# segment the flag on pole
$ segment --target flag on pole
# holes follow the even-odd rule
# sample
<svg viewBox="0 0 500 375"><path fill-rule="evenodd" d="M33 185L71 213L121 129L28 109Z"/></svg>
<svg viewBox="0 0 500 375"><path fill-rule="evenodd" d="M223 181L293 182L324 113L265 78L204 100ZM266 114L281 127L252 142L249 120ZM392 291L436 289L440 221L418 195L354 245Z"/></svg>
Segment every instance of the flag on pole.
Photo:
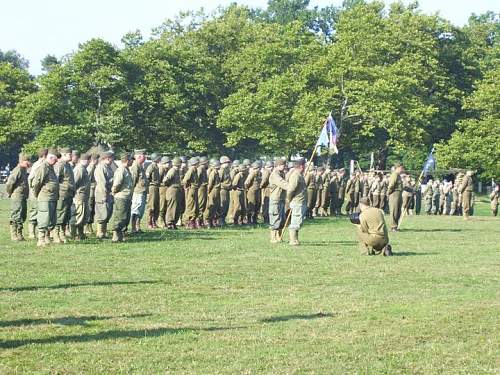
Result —
<svg viewBox="0 0 500 375"><path fill-rule="evenodd" d="M433 154L434 150L434 147L429 154L424 165L423 170L424 176L427 176L428 174L436 169L436 160Z"/></svg>
<svg viewBox="0 0 500 375"><path fill-rule="evenodd" d="M336 146L339 134L339 130L336 125L331 113L330 113L326 121L316 144L316 149L319 156L321 153L321 147L328 147L333 153L338 154L338 150Z"/></svg>

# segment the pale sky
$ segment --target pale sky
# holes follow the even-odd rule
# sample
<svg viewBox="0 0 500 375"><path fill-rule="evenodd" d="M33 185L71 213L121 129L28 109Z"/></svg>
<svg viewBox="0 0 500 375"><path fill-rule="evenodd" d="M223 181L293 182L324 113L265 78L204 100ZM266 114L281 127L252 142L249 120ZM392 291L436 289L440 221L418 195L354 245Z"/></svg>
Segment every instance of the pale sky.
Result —
<svg viewBox="0 0 500 375"><path fill-rule="evenodd" d="M123 35L129 31L140 29L144 36L148 37L151 29L159 25L167 18L172 18L182 10L196 10L202 7L210 11L221 5L226 6L235 1L227 0L188 0L178 1L156 0L6 0L1 2L0 23L0 50L4 51L14 49L30 61L30 73L41 74L40 60L49 53L60 57L77 49L79 44L97 36L118 45ZM499 11L500 6L498 0L419 0L420 6L425 13L437 13L459 26L466 23L468 18L472 13L481 14L488 10ZM342 0L311 0L311 6L341 5ZM267 0L237 0L238 3L256 7L265 7Z"/></svg>

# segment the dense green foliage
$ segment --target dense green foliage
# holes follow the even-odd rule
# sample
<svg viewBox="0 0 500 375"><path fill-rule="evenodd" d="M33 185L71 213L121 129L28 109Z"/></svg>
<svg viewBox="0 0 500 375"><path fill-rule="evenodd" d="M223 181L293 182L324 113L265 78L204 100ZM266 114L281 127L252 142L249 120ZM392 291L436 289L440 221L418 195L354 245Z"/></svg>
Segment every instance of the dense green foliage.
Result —
<svg viewBox="0 0 500 375"><path fill-rule="evenodd" d="M460 217L431 216L405 217L401 232L390 236L396 256L389 258L360 256L353 226L347 219L325 218L306 223L300 235L302 245L294 250L285 244L269 246L267 227L189 231L149 231L130 242L117 245L91 240L38 250L34 241L10 243L8 239L8 201L0 198L0 248L2 263L0 318L0 370L1 374L20 373L108 374L125 373L152 374L175 373L198 374L310 373L321 374L498 374L500 326L498 322L498 269L499 219L482 216L466 222ZM477 202L475 212L481 215L489 215L489 204Z"/></svg>
<svg viewBox="0 0 500 375"><path fill-rule="evenodd" d="M30 151L42 144L59 145L58 140L78 139L78 147L100 143L124 150L139 146L166 152L227 153L231 155L291 154L310 149L327 114L331 111L342 131L337 164L351 158L363 159L374 150L380 168L393 158L403 159L411 168L419 168L432 145L439 143L438 158L444 167L465 166L477 168L488 177L500 175L498 142L490 141L498 133L499 49L498 39L500 24L497 14L473 15L466 26L458 28L438 16L422 14L417 4L394 3L387 9L382 2L346 1L342 7L310 8L308 0L270 0L266 10L233 5L214 14L186 13L157 27L148 41L137 30L124 36L120 48L97 38L81 44L75 53L62 59L49 55L42 61L44 74L35 78L28 76L26 62L13 51L0 54L0 147L12 155L23 146Z"/></svg>

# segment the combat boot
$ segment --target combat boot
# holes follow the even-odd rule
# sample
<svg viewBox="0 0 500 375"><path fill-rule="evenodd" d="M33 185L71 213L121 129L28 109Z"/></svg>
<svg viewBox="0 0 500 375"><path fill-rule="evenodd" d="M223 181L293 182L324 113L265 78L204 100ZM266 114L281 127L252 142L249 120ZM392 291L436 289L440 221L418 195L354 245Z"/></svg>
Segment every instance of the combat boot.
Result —
<svg viewBox="0 0 500 375"><path fill-rule="evenodd" d="M120 235L118 230L113 230L112 241L114 243L120 242Z"/></svg>
<svg viewBox="0 0 500 375"><path fill-rule="evenodd" d="M75 224L70 224L69 226L70 232L69 236L73 241L76 238L77 234L77 228Z"/></svg>
<svg viewBox="0 0 500 375"><path fill-rule="evenodd" d="M296 230L290 229L289 232L289 238L290 236L289 245L292 246L297 246L299 245L298 236L298 231Z"/></svg>
<svg viewBox="0 0 500 375"><path fill-rule="evenodd" d="M148 221L148 229L154 229L153 220L153 211L150 210L149 212Z"/></svg>
<svg viewBox="0 0 500 375"><path fill-rule="evenodd" d="M136 225L137 233L143 233L142 229L141 228L141 219L139 218L137 218Z"/></svg>
<svg viewBox="0 0 500 375"><path fill-rule="evenodd" d="M52 237L55 244L59 244L64 243L61 241L60 230L61 232L61 228L58 224L51 232Z"/></svg>
<svg viewBox="0 0 500 375"><path fill-rule="evenodd" d="M127 237L126 235L127 233L125 229L124 231L122 231L119 233L121 237L120 236L120 240L121 242L125 242L127 241Z"/></svg>
<svg viewBox="0 0 500 375"><path fill-rule="evenodd" d="M137 217L136 215L132 215L131 220L131 232L132 234L136 234L137 232Z"/></svg>
<svg viewBox="0 0 500 375"><path fill-rule="evenodd" d="M48 230L45 230L44 233L44 241L46 245L50 245L51 244L51 240L50 233Z"/></svg>
<svg viewBox="0 0 500 375"><path fill-rule="evenodd" d="M37 247L46 247L47 245L45 239L45 232L41 231L40 230L37 234L38 239L37 243Z"/></svg>
<svg viewBox="0 0 500 375"><path fill-rule="evenodd" d="M25 239L22 232L23 228L23 226L21 225L17 225L17 240L20 241L25 241Z"/></svg>
<svg viewBox="0 0 500 375"><path fill-rule="evenodd" d="M103 231L103 227L102 223L97 223L96 226L96 238L99 239L103 239L104 237Z"/></svg>
<svg viewBox="0 0 500 375"><path fill-rule="evenodd" d="M66 225L62 225L61 227L60 225L59 235L61 243L67 243L66 232L67 227Z"/></svg>
<svg viewBox="0 0 500 375"><path fill-rule="evenodd" d="M276 243L280 242L278 240L278 231L276 230L271 230L270 234L271 234L270 244L271 243Z"/></svg>
<svg viewBox="0 0 500 375"><path fill-rule="evenodd" d="M93 234L94 230L93 232L93 227L91 223L87 223L89 224L86 224L85 229L85 234Z"/></svg>
<svg viewBox="0 0 500 375"><path fill-rule="evenodd" d="M17 225L15 223L11 223L10 226L10 230L11 240L14 241L18 241L17 236Z"/></svg>
<svg viewBox="0 0 500 375"><path fill-rule="evenodd" d="M37 234L36 233L36 223L30 222L29 221L28 228L28 238L31 239L35 239Z"/></svg>

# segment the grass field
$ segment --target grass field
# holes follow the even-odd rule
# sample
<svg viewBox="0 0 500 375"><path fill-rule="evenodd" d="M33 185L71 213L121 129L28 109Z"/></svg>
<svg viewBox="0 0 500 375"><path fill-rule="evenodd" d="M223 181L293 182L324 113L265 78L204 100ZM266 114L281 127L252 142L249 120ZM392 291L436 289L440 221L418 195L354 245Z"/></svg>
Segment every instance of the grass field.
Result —
<svg viewBox="0 0 500 375"><path fill-rule="evenodd" d="M396 256L389 258L360 256L353 226L344 219L319 219L306 224L301 233L302 246L296 249L284 245L268 245L268 231L263 227L256 228L168 232L160 231L148 232L128 243L116 245L96 241L37 249L33 241L16 244L9 243L7 227L8 202L0 199L0 297L0 373L259 373L438 373L463 374L500 373L500 218L489 218L487 203L478 203L474 220L468 223L457 217L405 217L402 232L390 236Z"/></svg>

